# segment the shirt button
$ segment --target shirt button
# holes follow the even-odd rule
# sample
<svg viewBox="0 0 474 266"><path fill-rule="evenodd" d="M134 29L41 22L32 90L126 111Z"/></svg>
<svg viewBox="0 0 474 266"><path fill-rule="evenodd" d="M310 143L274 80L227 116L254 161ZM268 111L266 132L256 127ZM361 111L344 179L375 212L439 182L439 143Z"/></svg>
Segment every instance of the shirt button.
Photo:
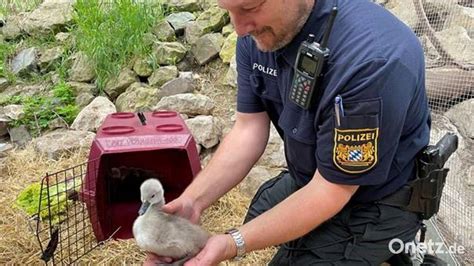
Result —
<svg viewBox="0 0 474 266"><path fill-rule="evenodd" d="M293 134L296 134L298 130L297 128L293 128L292 131Z"/></svg>

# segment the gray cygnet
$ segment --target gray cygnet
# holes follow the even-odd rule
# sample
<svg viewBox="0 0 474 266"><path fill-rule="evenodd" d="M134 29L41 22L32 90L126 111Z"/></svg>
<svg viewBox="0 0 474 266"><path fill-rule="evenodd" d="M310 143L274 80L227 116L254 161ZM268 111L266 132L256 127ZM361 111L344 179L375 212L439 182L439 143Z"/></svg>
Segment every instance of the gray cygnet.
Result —
<svg viewBox="0 0 474 266"><path fill-rule="evenodd" d="M210 234L197 225L193 224L186 219L173 215L161 211L161 207L165 204L164 193L162 185L157 179L148 179L142 183L140 188L142 205L139 211L139 215L133 225L133 234L138 246L144 251L175 259L176 261L171 264L161 264L164 265L182 265L184 262L193 257L204 247Z"/></svg>

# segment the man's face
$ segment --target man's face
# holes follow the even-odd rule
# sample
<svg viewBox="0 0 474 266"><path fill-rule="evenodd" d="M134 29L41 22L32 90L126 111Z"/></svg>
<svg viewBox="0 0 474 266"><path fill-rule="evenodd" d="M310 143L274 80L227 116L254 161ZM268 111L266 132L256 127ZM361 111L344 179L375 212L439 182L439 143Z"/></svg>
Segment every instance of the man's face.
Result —
<svg viewBox="0 0 474 266"><path fill-rule="evenodd" d="M221 8L228 10L236 32L240 37L250 33L256 43L258 48L263 51L274 51L283 47L289 43L300 30L309 16L314 0L218 0L218 3Z"/></svg>

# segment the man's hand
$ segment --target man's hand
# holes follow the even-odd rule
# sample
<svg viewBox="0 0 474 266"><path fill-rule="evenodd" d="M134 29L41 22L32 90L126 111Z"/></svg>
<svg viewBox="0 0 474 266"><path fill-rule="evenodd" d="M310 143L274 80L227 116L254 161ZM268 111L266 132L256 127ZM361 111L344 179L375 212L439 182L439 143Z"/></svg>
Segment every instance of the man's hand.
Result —
<svg viewBox="0 0 474 266"><path fill-rule="evenodd" d="M162 209L164 212L182 217L189 220L193 223L198 224L201 214L201 210L196 207L192 199L182 195L174 200L163 206ZM147 257L143 265L156 265L160 263L170 263L174 260L172 258L160 256L157 254L147 253Z"/></svg>
<svg viewBox="0 0 474 266"><path fill-rule="evenodd" d="M202 210L198 208L193 200L187 196L181 195L181 196L163 206L162 211L182 217L189 220L193 223L197 224L199 222Z"/></svg>
<svg viewBox="0 0 474 266"><path fill-rule="evenodd" d="M155 266L161 264L168 264L172 262L173 260L172 258L159 256L156 255L151 253L147 253L147 256L143 264L143 266Z"/></svg>
<svg viewBox="0 0 474 266"><path fill-rule="evenodd" d="M216 265L225 260L235 257L237 253L237 249L233 239L230 235L221 234L210 237L205 246L196 256L185 263L184 266L203 265Z"/></svg>

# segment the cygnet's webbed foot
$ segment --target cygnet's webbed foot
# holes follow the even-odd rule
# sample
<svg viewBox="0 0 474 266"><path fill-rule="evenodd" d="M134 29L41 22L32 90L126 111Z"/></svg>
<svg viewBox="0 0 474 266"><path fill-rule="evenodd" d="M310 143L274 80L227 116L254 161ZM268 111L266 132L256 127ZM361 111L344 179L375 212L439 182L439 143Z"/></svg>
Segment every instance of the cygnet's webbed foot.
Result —
<svg viewBox="0 0 474 266"><path fill-rule="evenodd" d="M180 266L184 265L185 262L192 258L192 256L188 255L182 258L177 260L170 263L158 263L157 266Z"/></svg>

